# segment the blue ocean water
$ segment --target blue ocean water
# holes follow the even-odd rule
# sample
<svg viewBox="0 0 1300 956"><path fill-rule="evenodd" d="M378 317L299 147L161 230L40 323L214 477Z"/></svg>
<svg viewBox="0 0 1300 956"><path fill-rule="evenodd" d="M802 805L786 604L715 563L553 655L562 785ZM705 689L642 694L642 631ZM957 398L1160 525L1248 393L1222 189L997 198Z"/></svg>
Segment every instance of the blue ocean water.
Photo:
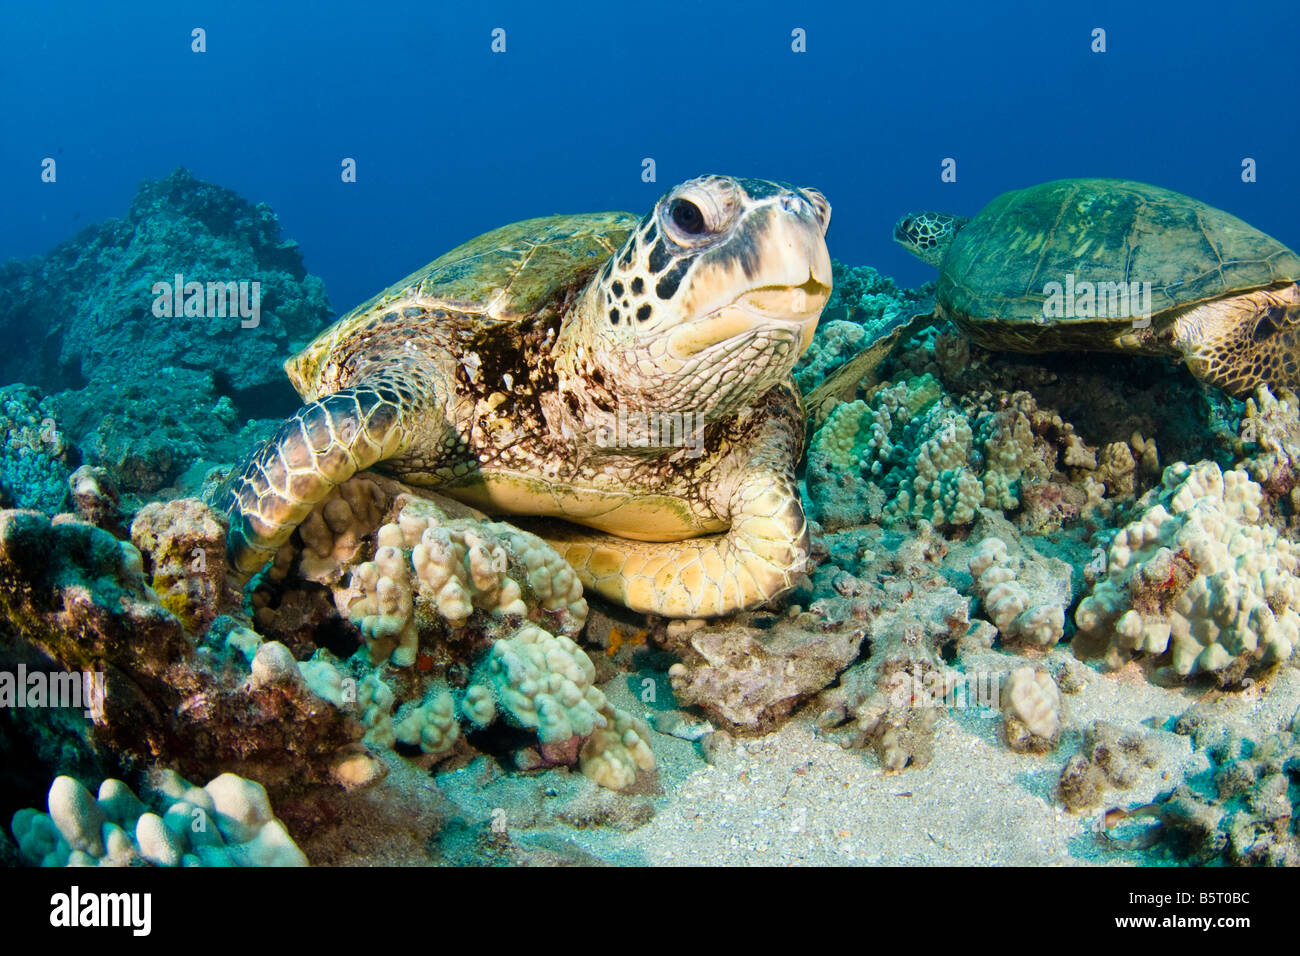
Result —
<svg viewBox="0 0 1300 956"><path fill-rule="evenodd" d="M1300 21L1292 0L1219 4L1197 2L1050 4L687 2L618 5L584 2L290 4L139 2L61 2L0 7L0 259L42 253L86 224L123 213L139 182L184 165L197 176L271 205L327 287L335 310L345 310L455 244L494 226L533 215L612 208L642 211L673 184L709 170L765 177L820 187L834 204L831 253L849 264L869 263L909 286L933 275L890 240L890 225L910 208L936 208L971 214L1004 190L1064 176L1115 176L1158 183L1227 209L1292 246L1300 246L1299 127L1289 115L1286 94L1300 86L1300 63L1284 49ZM42 160L57 162L57 183L41 182ZM356 159L356 183L340 180L343 159ZM194 28L206 31L206 53L190 50ZM956 182L941 181L941 163L956 160ZM1245 159L1255 160L1257 181L1242 182ZM505 53L491 50L496 28L505 29ZM654 159L657 182L642 181L646 158ZM792 50L794 30L804 30L806 53ZM1092 52L1097 28L1105 30L1106 52Z"/></svg>

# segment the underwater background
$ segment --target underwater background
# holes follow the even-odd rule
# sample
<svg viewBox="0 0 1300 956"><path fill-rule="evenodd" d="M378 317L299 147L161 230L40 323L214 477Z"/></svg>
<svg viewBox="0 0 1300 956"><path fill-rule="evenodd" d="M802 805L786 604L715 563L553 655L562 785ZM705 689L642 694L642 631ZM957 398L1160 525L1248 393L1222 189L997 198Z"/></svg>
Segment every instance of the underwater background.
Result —
<svg viewBox="0 0 1300 956"><path fill-rule="evenodd" d="M0 258L39 254L87 223L120 214L142 178L166 175L177 165L273 208L339 310L346 310L446 249L499 224L556 212L648 208L668 186L711 170L816 185L834 205L832 252L843 262L871 265L910 287L932 276L889 240L891 223L912 208L938 208L971 215L1002 191L1060 177L1110 176L1160 184L1229 210L1272 236L1291 237L1300 207L1294 176L1300 129L1286 120L1285 95L1300 83L1300 64L1283 49L1296 24L1295 8L1282 0L1222 6L1207 3L961 4L719 2L706 4L492 3L267 4L236 2L8 5L0 13L0 106L7 121L0 145L0 197L5 213ZM58 158L62 174L55 190L31 173L32 156ZM196 56L185 39L196 24L208 30L208 52ZM490 55L491 29L508 25L507 53ZM357 158L357 182L340 182L341 157ZM1241 183L1241 158L1257 159L1258 181ZM957 182L940 182L939 162L958 160ZM1107 29L1107 52L1091 53L1091 30ZM794 28L806 30L807 53L790 51ZM657 183L640 179L645 156L656 160Z"/></svg>
<svg viewBox="0 0 1300 956"><path fill-rule="evenodd" d="M1230 397L1166 358L1062 350L1027 356L984 347L949 323L901 327L933 306L937 271L893 241L898 217L926 208L972 217L1000 194L1056 179L1100 176L1156 184L1232 214L1286 246L1300 247L1300 126L1287 113L1300 65L1287 51L1300 23L1295 3L928 3L379 3L54 3L0 8L0 659L1 863L306 864L1300 864L1300 654L1300 551L1300 399L1281 385ZM816 187L831 201L835 291L793 381L807 397L874 340L889 344L831 405L811 405L796 477L813 532L810 572L778 603L706 621L665 620L581 593L572 569L540 539L439 504L415 505L387 478L345 483L246 592L226 576L225 517L210 506L220 478L300 404L282 363L338 317L457 244L506 223L559 213L650 209L673 185L710 172ZM401 528L407 562L423 531L441 529L459 550L473 613L454 615L376 554ZM259 281L262 313L253 328L230 316L158 317L152 287L175 276ZM371 621L387 614L373 581L386 576L415 593L421 653L402 667L370 659ZM96 673L106 712L7 700L2 679L20 669ZM514 673L549 666L584 703L557 732ZM1183 626L1209 649L1194 665L1162 645ZM505 562L480 591L475 541ZM220 822L210 840L182 836L196 811ZM518 591L530 625L508 617Z"/></svg>

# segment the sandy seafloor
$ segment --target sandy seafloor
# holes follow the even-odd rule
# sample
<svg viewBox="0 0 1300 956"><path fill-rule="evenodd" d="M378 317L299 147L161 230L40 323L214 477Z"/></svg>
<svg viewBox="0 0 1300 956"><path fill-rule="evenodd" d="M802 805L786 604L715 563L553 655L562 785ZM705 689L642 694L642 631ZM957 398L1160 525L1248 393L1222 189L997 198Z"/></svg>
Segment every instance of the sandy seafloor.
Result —
<svg viewBox="0 0 1300 956"><path fill-rule="evenodd" d="M1099 673L1063 650L1052 653L1081 678L1081 689L1065 697L1065 728L1059 748L1043 756L1016 754L1000 738L1002 719L995 710L952 709L938 723L933 760L925 766L888 774L870 755L817 736L810 715L801 712L768 735L734 739L729 747L710 748L665 734L652 735L658 770L631 792L607 792L567 769L509 773L488 756L430 775L411 762L389 754L389 776L376 787L343 799L353 805L345 820L300 842L314 863L349 865L444 863L784 866L825 865L1169 865L1179 862L1158 850L1123 849L1099 833L1100 811L1072 814L1054 796L1061 769L1080 744L1084 727L1098 719L1143 732L1156 759L1129 789L1108 792L1105 807L1143 805L1210 766L1204 750L1194 750L1190 738L1163 729L1198 700L1216 699L1213 721L1257 736L1288 726L1300 705L1300 670L1279 668L1262 694L1257 687L1235 695L1186 687L1167 689L1150 685L1135 665L1111 674ZM627 674L602 688L618 706L651 718L632 693L646 674ZM403 831L377 822L405 818ZM383 805L381 813L366 813L370 801Z"/></svg>

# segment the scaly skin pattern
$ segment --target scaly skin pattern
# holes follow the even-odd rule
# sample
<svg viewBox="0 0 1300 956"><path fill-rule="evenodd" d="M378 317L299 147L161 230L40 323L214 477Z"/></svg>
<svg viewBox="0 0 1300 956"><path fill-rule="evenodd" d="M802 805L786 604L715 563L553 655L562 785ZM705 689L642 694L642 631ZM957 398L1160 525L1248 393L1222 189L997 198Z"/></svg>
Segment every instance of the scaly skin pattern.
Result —
<svg viewBox="0 0 1300 956"><path fill-rule="evenodd" d="M756 180L705 177L676 187L641 221L623 212L552 218L507 226L460 247L340 320L286 365L307 405L237 467L216 500L232 516L228 543L233 567L246 576L262 568L316 504L357 471L372 468L495 514L543 519L535 528L574 565L585 585L638 610L678 617L718 615L768 602L790 588L807 561L807 530L793 473L804 435L803 412L789 376L830 293L830 263L823 239L830 207L819 193Z"/></svg>
<svg viewBox="0 0 1300 956"><path fill-rule="evenodd" d="M904 215L894 226L894 239L923 261L937 268L942 262L957 232L969 222L967 218L930 210L926 210Z"/></svg>
<svg viewBox="0 0 1300 956"><path fill-rule="evenodd" d="M919 258L940 268L935 315L952 320L976 343L988 348L1030 352L1073 350L1128 352L1181 357L1196 376L1237 396L1248 394L1261 382L1275 386L1300 386L1300 291L1300 255L1232 215L1172 191L1141 183L1101 179L1077 179L1052 182L1002 194L970 221L929 211L905 216L895 227L894 239ZM1064 315L1045 315L1048 286L1064 287L1068 279L1078 289L1085 283L1097 293L1092 303ZM1143 290L1144 316L1111 304L1119 288Z"/></svg>

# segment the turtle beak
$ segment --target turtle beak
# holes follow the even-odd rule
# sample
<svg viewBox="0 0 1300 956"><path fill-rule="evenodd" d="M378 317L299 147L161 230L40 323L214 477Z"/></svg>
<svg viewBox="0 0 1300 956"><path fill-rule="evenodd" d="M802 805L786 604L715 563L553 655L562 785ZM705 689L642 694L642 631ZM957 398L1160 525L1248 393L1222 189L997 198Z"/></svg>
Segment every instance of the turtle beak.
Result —
<svg viewBox="0 0 1300 956"><path fill-rule="evenodd" d="M751 334L757 329L779 327L799 337L799 355L810 346L821 313L832 291L829 282L818 281L815 266L809 268L808 279L799 285L774 285L749 290L735 300L676 330L669 337L669 351L675 358L684 358L725 341Z"/></svg>

